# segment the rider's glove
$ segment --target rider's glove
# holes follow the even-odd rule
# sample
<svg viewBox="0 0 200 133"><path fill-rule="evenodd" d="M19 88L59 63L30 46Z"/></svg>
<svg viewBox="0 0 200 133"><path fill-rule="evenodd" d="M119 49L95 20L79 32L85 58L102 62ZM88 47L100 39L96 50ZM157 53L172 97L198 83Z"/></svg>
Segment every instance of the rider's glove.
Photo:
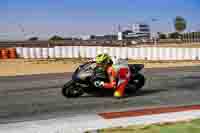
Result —
<svg viewBox="0 0 200 133"><path fill-rule="evenodd" d="M104 82L102 81L95 81L94 83L95 87L103 87L104 86Z"/></svg>

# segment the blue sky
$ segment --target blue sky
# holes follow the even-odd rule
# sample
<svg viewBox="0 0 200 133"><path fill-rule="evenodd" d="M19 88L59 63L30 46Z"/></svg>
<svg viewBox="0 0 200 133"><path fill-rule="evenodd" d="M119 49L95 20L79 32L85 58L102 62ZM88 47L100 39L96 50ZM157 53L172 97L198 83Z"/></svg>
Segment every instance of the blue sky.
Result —
<svg viewBox="0 0 200 133"><path fill-rule="evenodd" d="M144 22L150 24L153 32L158 31L167 31L165 32L173 31L173 19L177 16L183 16L187 20L188 24L187 30L194 30L198 28L200 29L200 0L0 0L0 17L3 18L0 22L0 39L24 39L24 37L35 36L39 36L42 38L46 38L55 34L63 36L80 36L94 34L104 34L116 32L118 24L121 24L124 28L129 27L132 23L139 22ZM154 22L151 21L152 17L158 19L158 21Z"/></svg>

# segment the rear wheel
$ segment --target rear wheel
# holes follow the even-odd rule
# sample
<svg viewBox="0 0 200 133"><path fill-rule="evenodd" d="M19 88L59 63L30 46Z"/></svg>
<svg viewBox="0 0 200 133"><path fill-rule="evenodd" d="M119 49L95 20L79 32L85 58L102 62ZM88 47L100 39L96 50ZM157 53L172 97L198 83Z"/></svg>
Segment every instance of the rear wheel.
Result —
<svg viewBox="0 0 200 133"><path fill-rule="evenodd" d="M126 89L126 93L135 93L139 91L145 84L145 78L142 74L139 74L135 75L134 79L131 80L128 85Z"/></svg>
<svg viewBox="0 0 200 133"><path fill-rule="evenodd" d="M62 89L62 92L63 96L67 97L68 98L75 98L80 96L83 95L84 92L83 91L81 87L77 85L76 84L73 80L71 80L65 84Z"/></svg>

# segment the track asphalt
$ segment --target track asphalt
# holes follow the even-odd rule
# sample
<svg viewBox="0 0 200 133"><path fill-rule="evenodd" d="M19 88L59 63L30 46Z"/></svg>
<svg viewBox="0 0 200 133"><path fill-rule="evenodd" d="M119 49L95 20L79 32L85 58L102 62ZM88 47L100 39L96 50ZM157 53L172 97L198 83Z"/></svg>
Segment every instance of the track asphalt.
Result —
<svg viewBox="0 0 200 133"><path fill-rule="evenodd" d="M0 124L10 124L20 122L38 121L51 119L55 119L70 118L80 116L88 116L91 114L98 114L104 112L115 112L140 109L154 107L167 106L200 105L200 66L191 67L152 69L146 69L143 71L148 81L140 93L119 100L112 97L113 96L101 97L93 96L89 95L85 95L79 98L75 99L67 99L61 95L61 89L62 85L70 79L71 73L53 74L34 75L28 76L4 77L0 77Z"/></svg>

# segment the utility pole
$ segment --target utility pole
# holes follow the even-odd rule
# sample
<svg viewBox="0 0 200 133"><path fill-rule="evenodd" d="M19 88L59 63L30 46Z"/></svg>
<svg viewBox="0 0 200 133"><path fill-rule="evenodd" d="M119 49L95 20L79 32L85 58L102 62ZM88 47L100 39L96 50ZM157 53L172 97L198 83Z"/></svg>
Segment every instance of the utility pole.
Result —
<svg viewBox="0 0 200 133"><path fill-rule="evenodd" d="M154 34L153 32L153 37L154 45L157 45L157 33L156 30ZM155 22L160 21L158 19L154 18L153 19L152 17L151 22Z"/></svg>
<svg viewBox="0 0 200 133"><path fill-rule="evenodd" d="M26 39L26 34L24 28L21 24L18 24L18 26L20 30L23 34L25 41Z"/></svg>
<svg viewBox="0 0 200 133"><path fill-rule="evenodd" d="M118 40L121 41L123 40L121 29L121 27L122 26L118 25Z"/></svg>

